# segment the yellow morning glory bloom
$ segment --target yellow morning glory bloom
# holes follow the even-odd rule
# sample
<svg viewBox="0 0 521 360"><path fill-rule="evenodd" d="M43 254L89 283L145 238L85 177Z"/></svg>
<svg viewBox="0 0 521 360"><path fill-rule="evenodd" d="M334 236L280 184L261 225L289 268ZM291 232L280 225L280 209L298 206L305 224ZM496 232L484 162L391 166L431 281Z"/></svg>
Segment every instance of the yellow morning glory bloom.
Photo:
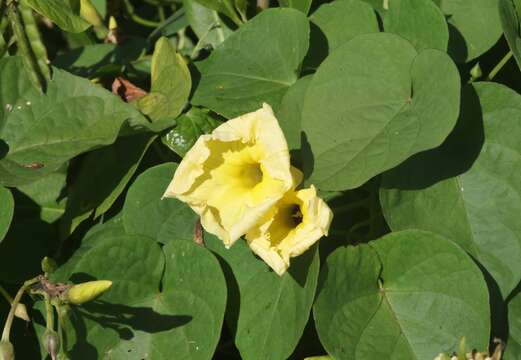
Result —
<svg viewBox="0 0 521 360"><path fill-rule="evenodd" d="M290 264L290 258L299 256L323 236L327 234L333 217L333 213L326 203L317 196L315 186L309 188L296 191L291 190L277 203L265 217L263 222L257 227L251 230L245 236L252 251L268 264L278 275L284 274Z"/></svg>
<svg viewBox="0 0 521 360"><path fill-rule="evenodd" d="M188 204L201 218L201 223L205 230L218 236L228 248L238 239L255 226L259 221L284 195L292 186L292 177L290 169L290 158L286 140L270 106L265 103L261 109L230 120L219 126L210 135L202 135L187 153L179 165L163 197L174 197Z"/></svg>

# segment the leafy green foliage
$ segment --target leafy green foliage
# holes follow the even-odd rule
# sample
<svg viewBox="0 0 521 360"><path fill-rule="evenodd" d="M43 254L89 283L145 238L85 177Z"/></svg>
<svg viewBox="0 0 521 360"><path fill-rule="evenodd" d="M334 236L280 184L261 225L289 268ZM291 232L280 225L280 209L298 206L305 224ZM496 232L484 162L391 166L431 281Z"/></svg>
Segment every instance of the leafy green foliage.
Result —
<svg viewBox="0 0 521 360"><path fill-rule="evenodd" d="M519 82L521 57L520 48L521 0L121 0L19 0L0 5L0 318L18 359L48 359L44 334L55 330L62 343L58 359L227 359L365 359L430 360L441 354L493 351L496 344L506 346L501 360L521 358L521 204L521 86ZM265 103L271 106L287 141L292 165L305 172L298 190L313 186L335 215L330 227L315 230L329 235L313 246L305 243L307 234L288 232L279 244L277 229L311 227L309 215L318 209L301 204L282 225L284 202L277 203L263 221L262 238L239 239L228 249L211 231L207 218L238 207L234 199L243 197L242 177L264 180L270 162L287 158L283 143L278 154L247 174L217 142L200 151L190 151L202 135L210 134L227 120L259 109ZM213 178L212 189L199 196L215 198L199 219L198 198L185 202L163 195L177 172L176 180L197 189L208 176ZM70 286L101 279L105 293L78 306L68 303ZM29 325L7 315L18 288L31 317ZM286 261L291 256L289 269L279 277L266 262ZM221 177L216 167L222 162L230 166L229 177ZM253 162L267 149L240 153ZM222 187L236 180L232 195L222 195ZM235 145L250 151L252 139ZM237 130L257 133L258 128L244 128L237 122ZM202 172L203 177L192 181L189 176Z"/></svg>
<svg viewBox="0 0 521 360"><path fill-rule="evenodd" d="M43 16L48 18L63 30L75 33L81 32L87 29L91 25L80 17L73 9L67 1L53 0L21 0L26 4Z"/></svg>
<svg viewBox="0 0 521 360"><path fill-rule="evenodd" d="M95 219L108 211L118 197L124 190L137 168L144 154L155 137L146 134L119 138L114 144L88 153L80 165L74 181L69 190L64 221L68 232L72 233L79 224L93 214Z"/></svg>
<svg viewBox="0 0 521 360"><path fill-rule="evenodd" d="M152 59L151 78L152 85L150 93L138 100L137 104L140 110L153 120L149 127L155 131L160 131L173 125L173 121L181 112L186 104L191 88L191 79L189 71L183 58L177 53L172 45L167 38L163 37L157 41Z"/></svg>
<svg viewBox="0 0 521 360"><path fill-rule="evenodd" d="M388 10L385 14L383 25L386 32L391 32L397 34L410 41L418 51L425 49L436 49L446 51L449 39L448 27L443 14L432 0L395 0L390 2Z"/></svg>
<svg viewBox="0 0 521 360"><path fill-rule="evenodd" d="M343 190L358 187L374 176L398 164L414 153L439 145L452 129L457 119L459 103L459 77L456 68L446 54L436 50L425 50L419 53L409 43L396 35L380 33L360 35L339 48L327 58L314 75L305 96L302 112L302 128L313 152L314 160L304 164L311 174L311 181L321 188L329 190Z"/></svg>
<svg viewBox="0 0 521 360"><path fill-rule="evenodd" d="M521 67L521 28L520 30L521 22L521 2L514 0L499 0L499 11L501 18L501 22L505 37L519 66Z"/></svg>
<svg viewBox="0 0 521 360"><path fill-rule="evenodd" d="M265 102L276 108L285 92L298 78L300 65L307 51L309 26L307 19L301 12L290 9L270 9L260 14L231 35L203 62L198 63L198 67L201 73L201 78L192 100L192 104L204 106L228 118L258 109Z"/></svg>
<svg viewBox="0 0 521 360"><path fill-rule="evenodd" d="M467 341L479 348L487 347L490 326L487 314L489 310L487 288L479 269L461 249L449 241L431 233L414 230L392 233L367 245L337 249L328 259L321 272L318 298L313 309L320 338L330 354L340 359L372 359L376 356L391 359L429 359L441 351L456 351L462 335L465 334Z"/></svg>
<svg viewBox="0 0 521 360"><path fill-rule="evenodd" d="M334 50L357 35L368 33L379 32L379 28L376 15L371 6L359 0L345 0L343 1L337 1L329 4L325 4L315 11L310 18L311 23L310 42L311 51L309 51L303 67L309 67L316 68L330 52Z"/></svg>
<svg viewBox="0 0 521 360"><path fill-rule="evenodd" d="M203 48L207 45L211 45L214 49L225 40L232 32L232 31L220 17L217 12L199 4L196 0L183 0L183 6L185 10L191 27L199 38L199 47Z"/></svg>
<svg viewBox="0 0 521 360"><path fill-rule="evenodd" d="M440 148L417 155L383 177L382 204L387 221L393 230L416 228L428 230L441 234L456 242L484 266L496 281L505 299L521 279L521 265L518 260L521 255L521 230L517 215L520 211L521 178L513 170L521 160L521 149L514 130L520 125L517 120L521 109L521 96L504 86L487 83L479 83L466 87L463 93L461 115L456 129Z"/></svg>
<svg viewBox="0 0 521 360"><path fill-rule="evenodd" d="M110 227L99 230L84 240L84 245L77 251L75 256L54 275L56 279L80 279L84 276L113 279L112 289L101 297L98 302L79 308L73 308L66 336L71 340L70 355L76 359L90 359L110 355L113 359L144 358L166 358L164 354L175 354L181 357L197 359L208 359L215 349L223 319L226 300L226 285L217 260L208 252L192 243L184 241L173 241L161 249L153 239L145 236L126 234L121 227ZM213 296L207 296L209 290Z"/></svg>
<svg viewBox="0 0 521 360"><path fill-rule="evenodd" d="M177 167L175 164L169 163L148 169L137 179L129 190L123 209L123 223L126 231L130 234L146 235L164 244L180 239L189 240L193 239L194 229L197 218L191 209L185 204L176 199L168 198L162 199L163 194L171 179ZM142 215L147 213L147 217Z"/></svg>
<svg viewBox="0 0 521 360"><path fill-rule="evenodd" d="M498 11L498 0L477 0L471 1L449 0L438 1L438 4L445 15L449 26L450 37L449 44L449 52L455 61L462 62L471 60L482 54L495 44L501 35L501 24Z"/></svg>
<svg viewBox="0 0 521 360"><path fill-rule="evenodd" d="M87 80L54 68L53 80L48 82L47 94L43 95L31 84L19 57L8 57L0 61L0 104L2 109L0 113L0 136L7 145L9 151L0 161L0 183L12 186L30 182L56 170L74 156L97 147L114 142L123 123L127 120L143 121L141 114L131 106L121 102L118 98L103 89L92 84Z"/></svg>
<svg viewBox="0 0 521 360"><path fill-rule="evenodd" d="M227 251L218 239L208 234L205 238L207 246L218 254L222 259L223 267L226 271L230 300L227 321L235 336L235 343L243 358L254 359L285 359L291 354L302 334L308 319L316 288L319 268L318 254L315 248L309 251L292 264L291 271L281 277L270 271L267 265L253 255L249 250L245 242L240 242Z"/></svg>
<svg viewBox="0 0 521 360"><path fill-rule="evenodd" d="M209 133L221 123L216 117L211 115L208 110L193 107L188 112L176 118L176 126L162 137L163 143L180 156L184 156L189 149L193 146L201 134Z"/></svg>

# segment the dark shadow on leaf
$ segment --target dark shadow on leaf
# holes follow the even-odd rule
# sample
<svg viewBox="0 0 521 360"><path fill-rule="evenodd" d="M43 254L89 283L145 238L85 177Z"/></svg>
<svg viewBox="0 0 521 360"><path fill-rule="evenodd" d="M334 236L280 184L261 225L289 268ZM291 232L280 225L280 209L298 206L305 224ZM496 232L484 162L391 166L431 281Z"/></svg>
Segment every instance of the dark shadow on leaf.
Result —
<svg viewBox="0 0 521 360"><path fill-rule="evenodd" d="M455 26L450 23L447 23L449 32L448 50L447 51L454 61L458 63L464 63L466 60L468 55L468 51L465 39L459 30ZM446 16L446 19L449 20L451 16Z"/></svg>
<svg viewBox="0 0 521 360"><path fill-rule="evenodd" d="M138 58L147 45L145 39L139 38L130 38L121 45L116 46L98 61L77 66L76 62L86 50L85 47L77 48L58 56L53 62L54 66L68 71L78 76L87 77L104 74L115 74L120 73L121 67ZM111 45L102 45L108 47Z"/></svg>
<svg viewBox="0 0 521 360"><path fill-rule="evenodd" d="M234 275L231 267L222 256L215 252L211 252L218 260L221 266L223 272L225 276L228 293L227 299L228 299L226 307L225 316L226 322L232 335L232 338L235 338L237 327L239 314L240 304L240 292L238 283Z"/></svg>
<svg viewBox="0 0 521 360"><path fill-rule="evenodd" d="M8 144L4 141L0 139L0 159L1 159L7 156L8 152L9 152L9 148Z"/></svg>
<svg viewBox="0 0 521 360"><path fill-rule="evenodd" d="M97 348L88 342L87 337L87 329L84 320L88 320L98 323L101 327L114 330L122 340L133 340L135 331L145 332L151 334L168 331L186 324L192 320L192 316L184 315L169 315L161 314L148 307L136 307L119 304L115 304L104 301L98 300L74 308L72 317L74 329L76 333L76 342L71 351L72 358L82 358L89 359L98 357L90 357L85 355L87 352L93 355Z"/></svg>
<svg viewBox="0 0 521 360"><path fill-rule="evenodd" d="M314 257L318 250L318 246L316 243L312 248L308 249L305 253L297 257L291 259L291 265L288 270L288 272L293 279L303 288L306 286L307 278L308 280L309 270L313 263Z"/></svg>
<svg viewBox="0 0 521 360"><path fill-rule="evenodd" d="M456 126L440 147L416 154L400 165L389 171L383 177L382 187L388 189L415 190L427 188L440 181L460 175L469 170L479 155L484 142L483 116L478 95L472 86L465 86L462 90L460 113Z"/></svg>
<svg viewBox="0 0 521 360"><path fill-rule="evenodd" d="M15 205L13 220L7 233L4 239L0 244L0 281L4 281L8 283L20 283L37 275L41 272L40 264L41 260L44 256L53 256L58 244L58 236L56 227L54 225L42 220L40 215L42 208L28 196L16 189L12 189Z"/></svg>
<svg viewBox="0 0 521 360"><path fill-rule="evenodd" d="M310 22L310 36L309 49L303 61L302 69L303 75L311 73L318 67L329 54L329 46L328 41L326 36L320 28L312 22Z"/></svg>
<svg viewBox="0 0 521 360"><path fill-rule="evenodd" d="M503 298L496 282L491 275L477 260L473 258L474 261L481 271L486 282L489 294L491 330L491 339L498 338L504 341L508 340L508 336L507 302ZM492 341L489 348L494 348Z"/></svg>
<svg viewBox="0 0 521 360"><path fill-rule="evenodd" d="M308 141L306 133L303 131L301 131L301 142L300 157L302 164L302 168L304 176L304 179L308 179L312 173L314 168L314 156L310 145Z"/></svg>

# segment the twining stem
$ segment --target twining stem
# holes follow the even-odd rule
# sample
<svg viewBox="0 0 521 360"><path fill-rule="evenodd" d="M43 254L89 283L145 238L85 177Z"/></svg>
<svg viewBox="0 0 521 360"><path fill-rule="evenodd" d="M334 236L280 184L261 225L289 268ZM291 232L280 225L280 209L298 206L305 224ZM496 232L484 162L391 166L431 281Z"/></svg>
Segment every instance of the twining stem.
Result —
<svg viewBox="0 0 521 360"><path fill-rule="evenodd" d="M13 299L7 291L0 285L0 293L9 303L10 304L12 303Z"/></svg>
<svg viewBox="0 0 521 360"><path fill-rule="evenodd" d="M15 315L15 311L25 291L32 285L39 281L39 277L37 277L32 279L25 282L20 288L11 304L11 307L4 326L2 334L1 341L9 342L10 337L10 332L13 320Z"/></svg>
<svg viewBox="0 0 521 360"><path fill-rule="evenodd" d="M513 55L513 52L510 50L499 62L490 72L487 78L488 80L492 80L503 67L510 59Z"/></svg>
<svg viewBox="0 0 521 360"><path fill-rule="evenodd" d="M134 7L130 2L130 0L124 0L125 7L128 14L133 21L143 26L155 28L159 26L161 24L158 22L149 20L141 17L135 13L135 11Z"/></svg>
<svg viewBox="0 0 521 360"><path fill-rule="evenodd" d="M337 214L350 211L355 209L362 208L368 208L370 205L370 198L364 198L359 200L347 203L337 207L333 207L333 210L335 214Z"/></svg>
<svg viewBox="0 0 521 360"><path fill-rule="evenodd" d="M158 14L158 16L161 22L164 22L166 18L165 16L165 12L163 6L159 5L157 8Z"/></svg>

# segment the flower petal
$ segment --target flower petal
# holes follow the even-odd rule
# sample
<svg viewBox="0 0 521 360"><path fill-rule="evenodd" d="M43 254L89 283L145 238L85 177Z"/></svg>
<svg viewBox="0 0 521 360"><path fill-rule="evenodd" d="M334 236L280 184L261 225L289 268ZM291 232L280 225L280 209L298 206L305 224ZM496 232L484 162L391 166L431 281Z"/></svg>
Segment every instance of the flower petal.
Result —
<svg viewBox="0 0 521 360"><path fill-rule="evenodd" d="M265 216L259 225L248 232L246 238L251 249L273 269L278 275L282 275L290 265L290 258L298 256L307 250L323 236L327 234L333 217L333 213L324 201L317 196L315 186L309 188L296 191L289 191ZM302 221L297 221L300 215Z"/></svg>
<svg viewBox="0 0 521 360"><path fill-rule="evenodd" d="M228 247L253 227L293 185L295 180L302 178L297 173L290 171L289 152L284 136L270 106L266 104L259 110L228 121L218 127L209 135L203 135L185 155L163 197L175 197L186 203L201 216L201 224L209 232L219 237Z"/></svg>

